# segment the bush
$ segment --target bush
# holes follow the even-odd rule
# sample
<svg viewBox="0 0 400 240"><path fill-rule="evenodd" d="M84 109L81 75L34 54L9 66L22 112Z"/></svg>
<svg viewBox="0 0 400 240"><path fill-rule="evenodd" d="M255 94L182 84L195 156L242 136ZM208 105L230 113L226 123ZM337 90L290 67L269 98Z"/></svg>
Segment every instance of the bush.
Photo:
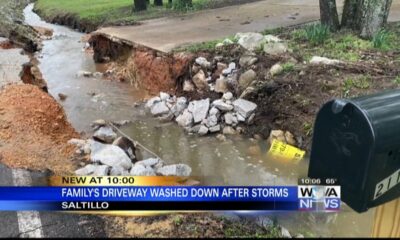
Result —
<svg viewBox="0 0 400 240"><path fill-rule="evenodd" d="M172 9L179 11L189 11L193 9L193 5L192 1L188 0L174 0L172 4Z"/></svg>
<svg viewBox="0 0 400 240"><path fill-rule="evenodd" d="M305 33L307 40L311 43L315 45L318 45L323 43L329 38L330 32L329 27L325 25L319 24L312 24L314 25L307 26L305 29Z"/></svg>

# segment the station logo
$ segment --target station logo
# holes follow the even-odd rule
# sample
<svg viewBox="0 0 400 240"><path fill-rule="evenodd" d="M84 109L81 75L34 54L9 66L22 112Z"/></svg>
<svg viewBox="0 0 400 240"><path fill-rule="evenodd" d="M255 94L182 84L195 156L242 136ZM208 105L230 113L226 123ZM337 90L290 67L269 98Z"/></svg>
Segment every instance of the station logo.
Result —
<svg viewBox="0 0 400 240"><path fill-rule="evenodd" d="M336 211L340 210L340 197L341 199L340 190L340 186L324 186L313 185L309 186L299 186L298 188L299 210L304 211Z"/></svg>

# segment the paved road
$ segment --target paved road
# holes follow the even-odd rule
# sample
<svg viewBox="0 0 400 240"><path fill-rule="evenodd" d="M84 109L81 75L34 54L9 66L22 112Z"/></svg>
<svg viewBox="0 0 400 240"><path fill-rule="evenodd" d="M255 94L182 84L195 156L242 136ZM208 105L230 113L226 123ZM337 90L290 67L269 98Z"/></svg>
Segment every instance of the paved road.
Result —
<svg viewBox="0 0 400 240"><path fill-rule="evenodd" d="M101 218L90 215L84 215L49 212L25 212L0 212L0 238L11 237L32 237L39 238L46 237L50 238L59 237L81 238L88 237L106 237L106 234L104 230L104 224ZM46 184L46 174L38 172L31 172L24 170L14 169L10 169L0 164L0 186L26 186L31 185L38 186L42 186Z"/></svg>
<svg viewBox="0 0 400 240"><path fill-rule="evenodd" d="M178 46L223 38L238 32L259 31L298 24L319 19L319 0L264 0L247 4L233 6L217 9L207 10L176 17L168 17L152 20L144 21L142 25L136 26L109 27L100 29L97 31L104 33L162 51L167 52ZM400 1L394 1L393 3L390 20L400 20ZM338 4L341 9L343 1L339 0Z"/></svg>

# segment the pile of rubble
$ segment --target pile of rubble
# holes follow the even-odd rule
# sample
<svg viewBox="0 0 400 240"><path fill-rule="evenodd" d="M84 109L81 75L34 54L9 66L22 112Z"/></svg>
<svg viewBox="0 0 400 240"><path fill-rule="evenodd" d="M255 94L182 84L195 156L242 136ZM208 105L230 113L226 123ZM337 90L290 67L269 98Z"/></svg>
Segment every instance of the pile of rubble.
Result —
<svg viewBox="0 0 400 240"><path fill-rule="evenodd" d="M200 135L205 135L208 133L216 133L221 131L225 134L234 134L241 131L240 123L251 124L255 116L256 104L241 98L235 99L231 92L224 93L221 99L218 99L211 102L209 98L190 102L184 97L171 96L167 93L161 92L159 96L154 97L147 101L146 106L153 116L158 117L162 120L175 120L178 124L190 133L196 133Z"/></svg>
<svg viewBox="0 0 400 240"><path fill-rule="evenodd" d="M127 138L122 136L120 138L114 131L111 126L107 125L104 120L98 120L93 125L96 129L92 139L85 140L79 139L71 139L69 143L78 146L77 154L89 155L91 163L82 168L75 171L76 174L82 176L130 176L190 176L192 170L190 167L184 164L180 164L166 165L164 161L158 158L150 158L143 160L138 159L139 155L138 150L133 142Z"/></svg>

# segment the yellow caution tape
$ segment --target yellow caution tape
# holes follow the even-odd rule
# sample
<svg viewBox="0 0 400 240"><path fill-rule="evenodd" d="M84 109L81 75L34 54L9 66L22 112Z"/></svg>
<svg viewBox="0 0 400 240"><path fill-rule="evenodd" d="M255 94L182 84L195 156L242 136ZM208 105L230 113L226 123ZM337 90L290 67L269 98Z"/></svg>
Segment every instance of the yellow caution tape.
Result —
<svg viewBox="0 0 400 240"><path fill-rule="evenodd" d="M289 161L298 162L304 157L305 153L306 152L293 146L287 144L278 140L274 139L269 150L268 155L276 159L281 160Z"/></svg>

